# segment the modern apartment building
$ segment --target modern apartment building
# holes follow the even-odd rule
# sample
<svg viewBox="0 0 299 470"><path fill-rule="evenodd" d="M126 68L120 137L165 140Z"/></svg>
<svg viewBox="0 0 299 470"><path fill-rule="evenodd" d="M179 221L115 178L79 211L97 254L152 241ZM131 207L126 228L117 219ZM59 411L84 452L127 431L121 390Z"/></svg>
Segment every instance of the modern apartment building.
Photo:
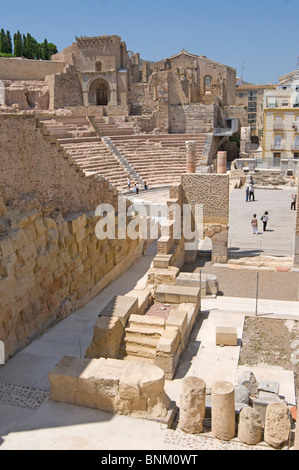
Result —
<svg viewBox="0 0 299 470"><path fill-rule="evenodd" d="M243 106L247 109L248 125L251 129L251 137L255 136L260 139L262 133L263 125L263 115L264 95L264 91L269 89L272 90L276 89L277 85L257 85L244 82L243 83L240 79L237 83L236 96L236 104L242 106Z"/></svg>
<svg viewBox="0 0 299 470"><path fill-rule="evenodd" d="M269 90L265 91L264 96L263 155L263 159L269 162L274 166L281 166L281 160L290 160L289 168L293 167L290 162L299 160L299 75L295 72L279 79L280 83L275 90Z"/></svg>

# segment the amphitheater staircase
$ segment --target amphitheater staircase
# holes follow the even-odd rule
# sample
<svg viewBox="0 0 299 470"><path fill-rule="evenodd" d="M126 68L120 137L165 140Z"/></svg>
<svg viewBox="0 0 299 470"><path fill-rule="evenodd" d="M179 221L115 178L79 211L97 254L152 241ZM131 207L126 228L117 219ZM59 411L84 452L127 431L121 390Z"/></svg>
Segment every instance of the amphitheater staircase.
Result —
<svg viewBox="0 0 299 470"><path fill-rule="evenodd" d="M131 315L127 326L125 329L123 340L120 350L121 356L124 360L141 360L154 363L155 354L158 342L165 328L165 319L159 316L139 315Z"/></svg>
<svg viewBox="0 0 299 470"><path fill-rule="evenodd" d="M186 140L194 140L197 142L196 147L197 157L199 162L203 152L206 137L205 134L195 135L177 135L171 134L169 135L145 135L139 136L137 135L124 137L120 136L111 137L112 142L128 163L136 172L143 181L146 181L149 187L167 185L173 183L180 182L181 174L186 172Z"/></svg>
<svg viewBox="0 0 299 470"><path fill-rule="evenodd" d="M127 189L127 179L130 175L129 171L123 166L119 160L92 128L88 119L84 116L75 116L59 116L44 118L40 119L41 123L47 128L50 133L86 174L92 174L97 173L109 180L111 184L121 191Z"/></svg>

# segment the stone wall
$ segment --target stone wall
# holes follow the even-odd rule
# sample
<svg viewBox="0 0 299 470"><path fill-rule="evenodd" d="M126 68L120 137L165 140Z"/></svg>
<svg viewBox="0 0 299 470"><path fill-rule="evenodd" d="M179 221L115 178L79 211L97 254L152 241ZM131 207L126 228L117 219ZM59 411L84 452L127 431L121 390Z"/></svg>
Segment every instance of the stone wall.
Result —
<svg viewBox="0 0 299 470"><path fill-rule="evenodd" d="M18 81L10 80L3 80L4 86L5 104L0 108L4 113L7 107L12 107L14 111L23 110L30 110L34 109L39 110L49 110L49 89L47 85L44 81L26 81L22 80Z"/></svg>
<svg viewBox="0 0 299 470"><path fill-rule="evenodd" d="M110 282L120 275L142 255L142 246L139 241L123 240L97 240L95 233L95 226L98 220L92 212L69 216L64 219L60 213L55 217L43 217L38 210L34 209L24 212L6 210L2 202L0 217L0 338L5 344L6 360L32 338L70 313L86 304Z"/></svg>
<svg viewBox="0 0 299 470"><path fill-rule="evenodd" d="M49 133L33 116L19 115L0 115L0 150L1 162L0 185L0 194L11 209L27 210L34 208L41 210L45 213L50 213L57 208L64 215L68 213L85 212L93 210L103 201L116 207L118 192L106 181L99 185L98 178L93 176L87 177L74 162L62 149L54 138L50 137Z"/></svg>
<svg viewBox="0 0 299 470"><path fill-rule="evenodd" d="M203 206L203 218L201 226L203 239L207 237L211 239L212 243L212 263L226 263L228 258L228 233L229 211L229 176L225 174L183 174L181 178L182 204L190 204L194 215L195 204Z"/></svg>
<svg viewBox="0 0 299 470"><path fill-rule="evenodd" d="M96 295L109 283L124 272L143 254L143 243L138 240L98 240L95 234L95 227L98 219L95 215L95 210L100 203L112 204L117 214L118 192L104 179L92 177L88 178L59 147L56 141L52 140L34 117L24 116L0 116L0 151L1 163L0 186L0 338L5 344L6 360L33 338L60 319L84 305Z"/></svg>
<svg viewBox="0 0 299 470"><path fill-rule="evenodd" d="M46 77L46 82L49 87L50 93L50 98L49 109L53 110L70 106L83 106L83 101L82 90L81 86L75 67L71 65L69 65L64 68L63 72L53 75Z"/></svg>
<svg viewBox="0 0 299 470"><path fill-rule="evenodd" d="M206 133L213 132L216 118L215 113L215 109L214 105L192 104L187 105L179 106L169 106L169 112L170 132L175 134L176 133Z"/></svg>
<svg viewBox="0 0 299 470"><path fill-rule="evenodd" d="M183 200L184 204L190 204L193 206L196 204L203 204L203 211L204 223L227 223L229 216L229 175L207 174L208 175L189 174L183 174L181 178L182 182Z"/></svg>
<svg viewBox="0 0 299 470"><path fill-rule="evenodd" d="M45 61L33 60L17 58L4 58L0 57L0 79L21 80L44 80L47 75L51 75L59 73L63 71L65 64L64 62L50 61Z"/></svg>

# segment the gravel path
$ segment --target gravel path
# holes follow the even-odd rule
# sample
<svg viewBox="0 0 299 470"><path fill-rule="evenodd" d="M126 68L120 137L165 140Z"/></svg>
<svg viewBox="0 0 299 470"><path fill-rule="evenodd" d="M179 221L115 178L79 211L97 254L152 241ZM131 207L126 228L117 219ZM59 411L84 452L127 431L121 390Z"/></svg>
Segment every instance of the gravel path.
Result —
<svg viewBox="0 0 299 470"><path fill-rule="evenodd" d="M188 263L183 267L182 271L189 272L197 272L201 269L203 273L207 273L216 275L219 285L219 290L218 295L223 295L228 297L251 298L256 298L257 276L259 272L259 298L275 300L294 301L299 301L299 272L281 272L269 270L255 269L245 269L240 266L238 269L230 269L226 267L214 267L212 263L204 258L199 257L195 263Z"/></svg>

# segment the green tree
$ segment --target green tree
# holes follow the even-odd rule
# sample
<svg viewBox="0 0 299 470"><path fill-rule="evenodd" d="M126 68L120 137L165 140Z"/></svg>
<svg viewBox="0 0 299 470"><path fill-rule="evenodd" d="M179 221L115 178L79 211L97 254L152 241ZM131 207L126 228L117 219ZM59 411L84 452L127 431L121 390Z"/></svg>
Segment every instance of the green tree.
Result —
<svg viewBox="0 0 299 470"><path fill-rule="evenodd" d="M14 34L14 55L17 57L21 57L23 54L23 42L21 34L19 30L18 32Z"/></svg>
<svg viewBox="0 0 299 470"><path fill-rule="evenodd" d="M58 50L56 45L50 42L49 44L48 42L49 56L51 57L53 55L58 53Z"/></svg>
<svg viewBox="0 0 299 470"><path fill-rule="evenodd" d="M50 59L48 43L47 39L46 38L42 44L41 43L42 59L44 60L48 60Z"/></svg>
<svg viewBox="0 0 299 470"><path fill-rule="evenodd" d="M7 30L6 33L6 46L7 50L4 52L11 54L12 54L13 51L12 40L11 36L10 31Z"/></svg>
<svg viewBox="0 0 299 470"><path fill-rule="evenodd" d="M0 34L0 52L2 53L6 51L4 50L6 45L6 37L4 29L1 29Z"/></svg>

